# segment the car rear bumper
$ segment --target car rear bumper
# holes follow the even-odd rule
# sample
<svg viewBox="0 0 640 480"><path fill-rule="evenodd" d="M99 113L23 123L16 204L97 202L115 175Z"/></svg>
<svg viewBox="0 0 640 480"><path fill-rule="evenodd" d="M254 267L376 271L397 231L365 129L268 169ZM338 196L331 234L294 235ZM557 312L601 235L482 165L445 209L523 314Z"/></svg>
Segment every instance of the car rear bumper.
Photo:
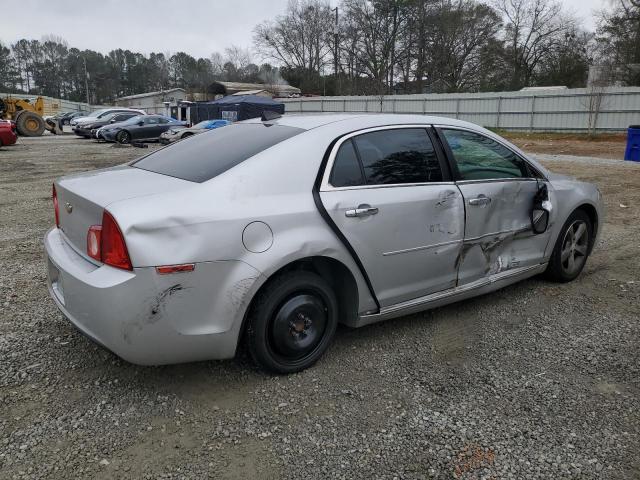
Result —
<svg viewBox="0 0 640 480"><path fill-rule="evenodd" d="M60 310L82 333L127 361L143 365L169 364L201 360L230 358L234 356L245 310L258 283L259 272L243 262L235 261L204 262L197 264L193 272L159 275L153 267L134 268L131 272L104 265L97 265L89 261L68 244L61 230L53 227L46 235L44 240L47 259L49 292Z"/></svg>
<svg viewBox="0 0 640 480"><path fill-rule="evenodd" d="M6 146L15 144L17 140L17 135L12 131L8 129L5 131L3 130L0 134L0 145L6 145Z"/></svg>

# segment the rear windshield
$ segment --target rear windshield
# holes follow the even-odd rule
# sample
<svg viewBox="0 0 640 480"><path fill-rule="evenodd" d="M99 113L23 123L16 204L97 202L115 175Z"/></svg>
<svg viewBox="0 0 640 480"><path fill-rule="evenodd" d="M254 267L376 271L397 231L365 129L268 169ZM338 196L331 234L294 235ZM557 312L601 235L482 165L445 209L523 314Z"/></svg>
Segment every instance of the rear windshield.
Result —
<svg viewBox="0 0 640 480"><path fill-rule="evenodd" d="M211 179L262 151L296 135L303 132L303 129L293 127L257 123L253 124L236 124L209 131L159 150L131 164L137 168L182 179L200 183Z"/></svg>

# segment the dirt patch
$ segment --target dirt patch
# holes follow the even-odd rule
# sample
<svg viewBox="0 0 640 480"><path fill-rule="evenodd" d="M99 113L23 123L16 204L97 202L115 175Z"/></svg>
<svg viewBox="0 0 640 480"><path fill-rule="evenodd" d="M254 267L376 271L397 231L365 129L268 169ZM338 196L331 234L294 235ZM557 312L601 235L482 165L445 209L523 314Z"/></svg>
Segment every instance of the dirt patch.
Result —
<svg viewBox="0 0 640 480"><path fill-rule="evenodd" d="M564 155L585 156L618 159L623 159L626 145L626 134L599 134L592 137L586 134L529 133L523 132L510 132L500 131L498 133L525 151L536 153L546 153L558 155Z"/></svg>

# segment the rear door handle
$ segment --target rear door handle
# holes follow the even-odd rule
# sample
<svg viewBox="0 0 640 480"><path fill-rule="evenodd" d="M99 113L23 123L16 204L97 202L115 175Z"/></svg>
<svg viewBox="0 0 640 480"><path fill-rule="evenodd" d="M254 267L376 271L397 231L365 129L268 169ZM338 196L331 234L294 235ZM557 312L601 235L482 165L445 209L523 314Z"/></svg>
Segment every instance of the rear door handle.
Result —
<svg viewBox="0 0 640 480"><path fill-rule="evenodd" d="M362 217L374 215L378 213L378 208L367 205L361 205L354 209L350 209L345 211L345 217Z"/></svg>
<svg viewBox="0 0 640 480"><path fill-rule="evenodd" d="M475 198L469 199L468 203L471 205L478 206L483 206L487 205L491 203L491 198L484 195L479 195L479 196Z"/></svg>

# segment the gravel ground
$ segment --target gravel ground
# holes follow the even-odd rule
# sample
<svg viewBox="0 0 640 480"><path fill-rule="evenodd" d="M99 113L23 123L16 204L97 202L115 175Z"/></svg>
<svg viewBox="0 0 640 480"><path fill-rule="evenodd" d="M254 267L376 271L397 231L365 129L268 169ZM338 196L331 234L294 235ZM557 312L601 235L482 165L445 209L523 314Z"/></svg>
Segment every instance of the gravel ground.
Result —
<svg viewBox="0 0 640 480"><path fill-rule="evenodd" d="M257 371L243 355L234 360L152 368L129 365L80 335L57 311L46 290L42 237L53 221L50 191L52 178L62 174L117 164L146 152L132 147L118 148L70 137L45 136L0 149L0 444L0 478L195 478L235 479L274 478L503 479L507 478L640 479L640 349L639 301L640 297L640 165L616 161L577 161L561 157L541 158L554 170L598 182L610 210L601 241L578 281L563 286L534 278L481 298L357 330L339 329L334 345L315 367L294 376L271 376Z"/></svg>

